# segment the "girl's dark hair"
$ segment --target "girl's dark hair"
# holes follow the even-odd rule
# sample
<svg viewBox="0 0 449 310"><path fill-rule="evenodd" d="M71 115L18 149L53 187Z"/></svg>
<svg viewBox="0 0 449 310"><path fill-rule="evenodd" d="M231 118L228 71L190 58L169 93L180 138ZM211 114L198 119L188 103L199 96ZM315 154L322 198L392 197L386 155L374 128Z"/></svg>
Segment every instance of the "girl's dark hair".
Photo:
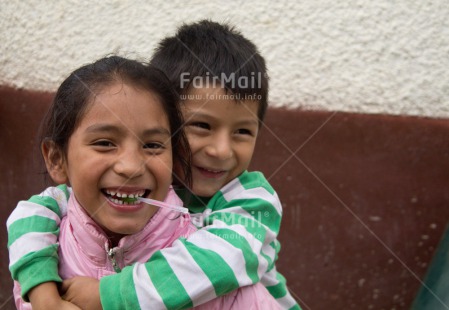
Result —
<svg viewBox="0 0 449 310"><path fill-rule="evenodd" d="M191 182L191 155L189 145L183 130L183 119L179 107L178 97L170 82L163 72L151 65L146 65L138 61L132 60L117 56L110 56L100 59L90 64L85 65L74 71L62 83L58 89L54 99L41 125L41 143L50 140L66 155L69 139L84 115L89 103L101 89L117 81L124 82L150 92L158 97L168 118L172 137L172 146L174 167L173 178L175 185L189 186ZM181 176L175 172L179 168Z"/></svg>
<svg viewBox="0 0 449 310"><path fill-rule="evenodd" d="M198 22L181 26L174 36L163 39L159 44L150 62L163 71L168 77L179 94L184 94L189 91L193 79L200 77L206 80L219 80L224 87L226 92L229 91L241 98L250 98L259 102L258 115L259 121L263 122L268 103L269 80L265 61L254 44L233 27L224 23L219 23L208 20L202 20ZM239 81L247 81L242 83Z"/></svg>

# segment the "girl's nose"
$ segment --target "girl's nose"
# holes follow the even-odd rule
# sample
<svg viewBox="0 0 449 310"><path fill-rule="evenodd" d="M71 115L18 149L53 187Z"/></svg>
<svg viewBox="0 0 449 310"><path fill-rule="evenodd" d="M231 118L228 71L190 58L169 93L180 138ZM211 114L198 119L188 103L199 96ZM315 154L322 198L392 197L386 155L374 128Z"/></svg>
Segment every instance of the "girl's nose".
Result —
<svg viewBox="0 0 449 310"><path fill-rule="evenodd" d="M134 178L139 176L143 174L145 170L145 161L141 154L137 151L127 150L122 152L122 153L117 160L114 166L114 169L116 173L123 176L127 178Z"/></svg>

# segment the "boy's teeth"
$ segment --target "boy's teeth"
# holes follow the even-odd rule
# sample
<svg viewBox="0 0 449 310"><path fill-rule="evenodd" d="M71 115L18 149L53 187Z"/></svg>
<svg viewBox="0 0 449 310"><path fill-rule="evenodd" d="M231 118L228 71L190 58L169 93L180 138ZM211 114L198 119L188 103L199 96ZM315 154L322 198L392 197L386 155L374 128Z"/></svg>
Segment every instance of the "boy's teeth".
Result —
<svg viewBox="0 0 449 310"><path fill-rule="evenodd" d="M219 170L213 170L205 168L202 168L205 170L212 173L218 173L222 171Z"/></svg>

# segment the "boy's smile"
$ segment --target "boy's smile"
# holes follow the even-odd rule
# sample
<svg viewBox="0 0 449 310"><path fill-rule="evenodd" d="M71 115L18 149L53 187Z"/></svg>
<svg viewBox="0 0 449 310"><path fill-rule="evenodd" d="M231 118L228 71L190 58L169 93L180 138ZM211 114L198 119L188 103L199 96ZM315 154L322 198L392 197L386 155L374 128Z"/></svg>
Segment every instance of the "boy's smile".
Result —
<svg viewBox="0 0 449 310"><path fill-rule="evenodd" d="M247 169L251 161L259 128L259 122L257 114L259 105L257 101L243 101L237 102L221 88L209 87L191 88L188 99L181 105L186 125L186 133L192 153L192 163L193 191L195 195L206 197L212 196L225 185Z"/></svg>

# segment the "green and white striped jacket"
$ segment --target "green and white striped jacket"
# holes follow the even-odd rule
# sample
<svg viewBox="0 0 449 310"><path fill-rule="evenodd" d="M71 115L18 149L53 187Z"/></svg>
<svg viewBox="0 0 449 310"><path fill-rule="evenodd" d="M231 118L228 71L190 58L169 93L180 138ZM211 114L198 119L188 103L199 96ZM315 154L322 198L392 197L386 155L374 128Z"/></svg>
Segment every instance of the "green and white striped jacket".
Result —
<svg viewBox="0 0 449 310"><path fill-rule="evenodd" d="M301 309L287 290L285 278L276 271L275 265L280 247L277 237L282 217L282 209L278 196L261 172L245 172L224 187L211 198L206 200L196 197L189 198L188 207L199 230L186 238L180 238L169 248L162 249L154 254L147 263L125 267L120 273L102 278L100 282L100 292L103 309L140 309L142 305L154 304L154 309L185 309L223 295L240 287L261 282L276 299L284 309ZM49 188L39 195L33 196L27 201L21 201L8 219L8 246L10 254L10 270L14 279L20 282L25 299L28 291L38 284L50 281L61 282L58 272L57 242L60 219L65 215L70 188L63 185ZM179 192L181 198L186 198L185 193Z"/></svg>

